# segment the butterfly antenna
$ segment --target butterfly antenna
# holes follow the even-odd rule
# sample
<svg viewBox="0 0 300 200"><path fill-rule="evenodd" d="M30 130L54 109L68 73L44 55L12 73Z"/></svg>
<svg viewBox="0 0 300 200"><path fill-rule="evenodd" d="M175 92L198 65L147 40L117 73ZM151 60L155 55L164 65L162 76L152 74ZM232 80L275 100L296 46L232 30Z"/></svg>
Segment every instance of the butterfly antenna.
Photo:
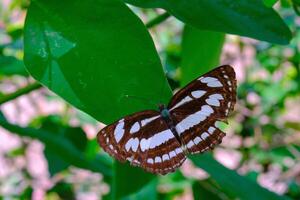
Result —
<svg viewBox="0 0 300 200"><path fill-rule="evenodd" d="M157 106L157 104L150 100L146 98L138 96L132 95L125 95L126 98L136 99L137 100L141 100L143 102L148 104L149 105L153 106L153 105Z"/></svg>

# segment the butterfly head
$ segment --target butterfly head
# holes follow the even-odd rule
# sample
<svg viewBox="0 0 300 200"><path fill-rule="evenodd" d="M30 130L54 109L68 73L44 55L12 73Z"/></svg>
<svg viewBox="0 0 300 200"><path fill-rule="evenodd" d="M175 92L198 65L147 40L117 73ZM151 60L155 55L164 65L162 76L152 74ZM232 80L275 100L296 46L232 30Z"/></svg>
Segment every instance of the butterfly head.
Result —
<svg viewBox="0 0 300 200"><path fill-rule="evenodd" d="M169 115L169 111L164 104L159 104L159 110L161 114L162 117L164 118L168 118L170 114Z"/></svg>

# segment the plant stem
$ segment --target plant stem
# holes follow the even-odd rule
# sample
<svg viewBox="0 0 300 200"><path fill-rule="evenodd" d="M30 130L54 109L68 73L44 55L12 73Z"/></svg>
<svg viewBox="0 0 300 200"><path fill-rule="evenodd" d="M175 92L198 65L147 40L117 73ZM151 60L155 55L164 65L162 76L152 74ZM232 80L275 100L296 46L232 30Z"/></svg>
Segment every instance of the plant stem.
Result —
<svg viewBox="0 0 300 200"><path fill-rule="evenodd" d="M61 158L67 162L71 165L81 168L90 170L95 172L99 172L103 174L107 178L112 176L111 167L111 163L105 159L101 157L97 157L97 160L90 160L86 157L84 153L78 150L71 142L66 139L62 137L58 137L53 133L42 129L38 129L27 127L21 127L17 125L9 123L4 119L0 117L0 126L5 129L20 136L25 137L29 137L33 139L37 139L44 143L47 148Z"/></svg>
<svg viewBox="0 0 300 200"><path fill-rule="evenodd" d="M18 97L28 93L34 90L38 89L42 87L42 85L36 82L34 83L26 86L26 87L19 89L16 91L12 93L5 95L1 97L0 98L0 105L7 102L12 100Z"/></svg>
<svg viewBox="0 0 300 200"><path fill-rule="evenodd" d="M164 13L160 15L159 15L153 19L151 20L145 25L148 29L151 28L156 25L159 24L167 19L171 16L168 12L166 12Z"/></svg>

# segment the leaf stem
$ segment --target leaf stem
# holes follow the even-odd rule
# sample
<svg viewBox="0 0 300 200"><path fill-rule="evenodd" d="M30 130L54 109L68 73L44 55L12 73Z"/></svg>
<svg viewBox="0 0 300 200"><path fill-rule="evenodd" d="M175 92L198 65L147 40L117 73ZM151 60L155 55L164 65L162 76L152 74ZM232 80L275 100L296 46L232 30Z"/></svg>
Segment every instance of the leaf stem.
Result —
<svg viewBox="0 0 300 200"><path fill-rule="evenodd" d="M34 90L41 88L43 86L40 83L36 82L35 83L27 85L26 87L19 89L16 91L12 93L5 95L1 97L0 98L0 105L7 102L17 98Z"/></svg>
<svg viewBox="0 0 300 200"><path fill-rule="evenodd" d="M0 126L5 129L20 136L24 137L28 137L39 140L45 144L51 151L72 165L81 168L87 169L95 172L99 172L108 177L112 176L111 168L110 164L101 158L97 160L91 160L87 159L85 155L66 140L60 137L57 137L52 133L45 130L32 128L28 127L21 127L17 125L12 124L8 122L4 119L0 117Z"/></svg>
<svg viewBox="0 0 300 200"><path fill-rule="evenodd" d="M153 27L158 24L159 24L167 19L171 16L168 12L166 12L164 13L160 15L159 15L153 19L148 22L147 22L145 26L149 29Z"/></svg>

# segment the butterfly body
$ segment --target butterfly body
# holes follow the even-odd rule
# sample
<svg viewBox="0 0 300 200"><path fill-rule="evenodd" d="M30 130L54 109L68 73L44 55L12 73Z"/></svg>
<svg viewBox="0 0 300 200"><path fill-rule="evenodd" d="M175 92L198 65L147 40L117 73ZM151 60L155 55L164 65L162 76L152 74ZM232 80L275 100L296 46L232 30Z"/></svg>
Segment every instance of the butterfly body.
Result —
<svg viewBox="0 0 300 200"><path fill-rule="evenodd" d="M122 162L128 161L133 165L141 167L147 171L160 174L165 174L173 171L179 167L185 161L187 153L202 153L213 148L220 143L225 134L218 127L218 122L224 121L233 109L236 99L236 83L234 69L230 66L226 65L219 67L196 79L175 94L167 106L163 104L159 105L159 111L153 110L147 110L131 114L117 121L101 130L98 134L98 142L103 149L118 160Z"/></svg>
<svg viewBox="0 0 300 200"><path fill-rule="evenodd" d="M160 104L159 106L159 110L161 114L162 117L167 119L168 118L170 117L170 112L169 111L164 104Z"/></svg>
<svg viewBox="0 0 300 200"><path fill-rule="evenodd" d="M175 124L170 114L170 112L167 107L163 104L162 104L160 105L159 106L159 110L162 117L164 121L167 125L169 129L170 129L174 136L176 138L178 143L182 146L183 143L179 136L179 135L176 129Z"/></svg>

